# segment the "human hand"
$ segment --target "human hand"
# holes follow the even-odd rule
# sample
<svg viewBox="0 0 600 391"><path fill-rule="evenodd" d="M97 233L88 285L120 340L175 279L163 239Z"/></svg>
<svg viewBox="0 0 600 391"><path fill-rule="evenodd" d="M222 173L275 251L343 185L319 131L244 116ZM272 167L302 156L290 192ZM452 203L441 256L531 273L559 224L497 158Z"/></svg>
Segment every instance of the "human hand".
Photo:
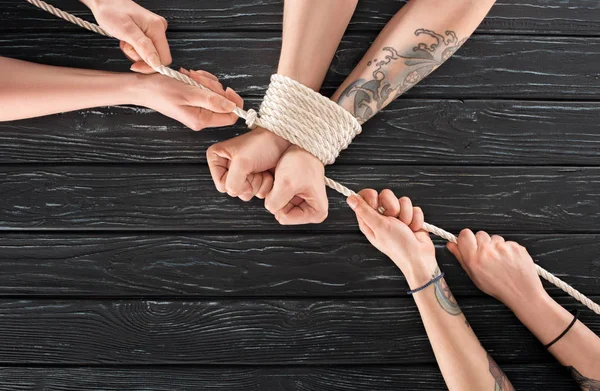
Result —
<svg viewBox="0 0 600 391"><path fill-rule="evenodd" d="M167 21L162 17L144 8L130 0L82 0L91 10L99 26L108 33L121 41L120 48L134 63L130 70L142 73L154 73L153 67L161 65L169 65L172 61L169 47L165 32L168 26Z"/></svg>
<svg viewBox="0 0 600 391"><path fill-rule="evenodd" d="M463 229L458 238L458 244L448 243L447 247L456 257L463 268L479 289L501 301L512 309L519 304L546 294L544 289L535 269L535 264L525 248L514 242L506 241L500 236L495 235L491 236L480 230L475 236L470 229Z"/></svg>
<svg viewBox="0 0 600 391"><path fill-rule="evenodd" d="M360 230L375 247L392 259L406 277L411 289L420 286L429 281L437 266L435 255L435 248L429 234L422 229L424 218L422 210L418 207L413 207L411 200L407 197L397 198L391 190L385 189L379 195L374 189L365 189L359 192L360 197L354 196L349 197L347 201L356 214ZM382 216L377 210L380 206L384 208L384 212Z"/></svg>
<svg viewBox="0 0 600 391"><path fill-rule="evenodd" d="M145 75L132 75L136 80L131 103L153 109L178 121L196 131L209 127L227 126L235 123L238 117L232 112L236 106L243 107L243 99L231 89L224 90L215 75L202 71L188 71L184 69L179 70L200 84L210 89L209 91L197 87L191 86L179 81L159 74Z"/></svg>
<svg viewBox="0 0 600 391"><path fill-rule="evenodd" d="M248 201L254 196L264 198L271 189L273 182L273 175L269 170L274 169L278 161L290 144L288 141L263 128L258 127L253 130L237 137L213 145L207 149L207 159L212 178L218 191Z"/></svg>
<svg viewBox="0 0 600 391"><path fill-rule="evenodd" d="M322 162L311 154L298 146L292 145L285 152L277 164L273 187L266 197L265 206L275 217L281 225L291 225L313 223L320 223L326 219L328 212L328 202L324 179L324 167Z"/></svg>

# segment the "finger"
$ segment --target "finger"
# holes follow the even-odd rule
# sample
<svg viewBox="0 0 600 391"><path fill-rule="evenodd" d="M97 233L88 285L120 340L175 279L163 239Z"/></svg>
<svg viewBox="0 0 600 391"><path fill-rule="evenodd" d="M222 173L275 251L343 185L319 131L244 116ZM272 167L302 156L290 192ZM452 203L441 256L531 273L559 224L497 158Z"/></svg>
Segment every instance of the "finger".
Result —
<svg viewBox="0 0 600 391"><path fill-rule="evenodd" d="M379 203L382 208L383 206L385 216L389 216L397 218L400 212L400 205L398 199L392 191L388 189L384 189L379 195Z"/></svg>
<svg viewBox="0 0 600 391"><path fill-rule="evenodd" d="M158 53L159 58L162 65L170 65L172 61L171 53L166 35L166 20L164 24L162 21L159 24L155 23L149 28L147 32L147 36L151 39L154 46ZM165 18L160 18L163 20Z"/></svg>
<svg viewBox="0 0 600 391"><path fill-rule="evenodd" d="M478 231L475 236L476 236L477 242L478 247L491 243L491 239L488 233L484 231Z"/></svg>
<svg viewBox="0 0 600 391"><path fill-rule="evenodd" d="M294 198L295 194L295 189L289 185L289 182L280 178L275 177L273 187L271 191L268 194L265 199L265 208L274 215L283 208Z"/></svg>
<svg viewBox="0 0 600 391"><path fill-rule="evenodd" d="M131 60L133 62L143 61L142 59L132 46L128 43L124 41L120 41L120 48L127 58Z"/></svg>
<svg viewBox="0 0 600 391"><path fill-rule="evenodd" d="M409 227L413 232L421 231L424 223L424 215L422 209L419 207L413 207L412 217L412 221L410 222Z"/></svg>
<svg viewBox="0 0 600 391"><path fill-rule="evenodd" d="M448 249L455 257L458 261L469 277L471 277L471 273L467 263L465 262L463 257L456 243L449 242L446 246Z"/></svg>
<svg viewBox="0 0 600 391"><path fill-rule="evenodd" d="M243 108L244 104L243 98L239 95L232 89L228 86L226 90L225 89L226 95L225 93L226 98L235 103L238 107Z"/></svg>
<svg viewBox="0 0 600 391"><path fill-rule="evenodd" d="M293 202L288 203L284 208L276 212L275 216L279 223L283 225L294 225L308 223L315 223L313 216L315 215L315 211L313 207L305 201L303 200L295 206Z"/></svg>
<svg viewBox="0 0 600 391"><path fill-rule="evenodd" d="M213 74L209 72L202 70L194 70L192 71L203 77L214 80L215 81L219 81L219 79Z"/></svg>
<svg viewBox="0 0 600 391"><path fill-rule="evenodd" d="M399 199L400 210L399 217L400 222L401 221L407 225L411 224L411 223L413 219L413 206L411 200L407 197L403 197Z"/></svg>
<svg viewBox="0 0 600 391"><path fill-rule="evenodd" d="M272 190L274 179L271 173L267 171L268 172L265 172L261 173L262 177L262 182L260 187L256 194L257 198L264 199L269 193Z"/></svg>
<svg viewBox="0 0 600 391"><path fill-rule="evenodd" d="M218 144L216 144L207 149L207 160L212 179L217 189L221 193L226 193L226 179L231 159L231 158L225 151L220 149Z"/></svg>
<svg viewBox="0 0 600 391"><path fill-rule="evenodd" d="M251 191L244 192L238 197L244 201L248 201L252 199L258 192L262 185L263 177L263 173L253 173L249 174L247 180L251 186Z"/></svg>
<svg viewBox="0 0 600 391"><path fill-rule="evenodd" d="M222 85L219 81L214 80L201 75L195 71L191 71L188 76L198 83L207 88L208 88L214 92L218 93L220 95L225 97L225 91Z"/></svg>
<svg viewBox="0 0 600 391"><path fill-rule="evenodd" d="M195 131L199 131L206 128L228 126L234 124L238 118L235 114L231 113L227 114L217 113L197 107L187 106L181 106L176 114L174 118L178 120Z"/></svg>
<svg viewBox="0 0 600 391"><path fill-rule="evenodd" d="M458 244L458 248L463 257L463 259L467 262L472 259L475 255L478 247L476 238L472 231L468 229L463 229L460 233L457 240Z"/></svg>
<svg viewBox="0 0 600 391"><path fill-rule="evenodd" d="M369 205L374 209L376 210L379 206L379 197L377 191L373 189L368 189L368 188L362 190L358 192L362 199L366 201L368 205Z"/></svg>
<svg viewBox="0 0 600 391"><path fill-rule="evenodd" d="M145 74L152 74L157 72L144 61L142 60L131 65L130 70L138 73Z"/></svg>
<svg viewBox="0 0 600 391"><path fill-rule="evenodd" d="M348 204L354 211L358 217L362 218L369 228L375 232L381 225L383 221L386 217L382 216L371 206L364 200L358 196L350 196L347 200Z"/></svg>
<svg viewBox="0 0 600 391"><path fill-rule="evenodd" d="M244 159L236 158L234 157L231 161L228 172L228 175L226 181L226 189L228 194L233 197L237 197L248 192L252 192L252 187L247 177L252 173L251 168Z"/></svg>
<svg viewBox="0 0 600 391"><path fill-rule="evenodd" d="M190 86L185 96L189 106L194 106L204 108L215 113L230 113L235 109L236 105L235 103L222 96L214 92Z"/></svg>
<svg viewBox="0 0 600 391"><path fill-rule="evenodd" d="M505 241L503 237L498 235L492 235L491 238L491 243L495 245L505 243Z"/></svg>
<svg viewBox="0 0 600 391"><path fill-rule="evenodd" d="M144 61L153 68L155 68L161 65L161 60L157 50L151 38L147 36L133 20L124 26L123 30L124 34L124 40L131 45L132 45L135 50Z"/></svg>

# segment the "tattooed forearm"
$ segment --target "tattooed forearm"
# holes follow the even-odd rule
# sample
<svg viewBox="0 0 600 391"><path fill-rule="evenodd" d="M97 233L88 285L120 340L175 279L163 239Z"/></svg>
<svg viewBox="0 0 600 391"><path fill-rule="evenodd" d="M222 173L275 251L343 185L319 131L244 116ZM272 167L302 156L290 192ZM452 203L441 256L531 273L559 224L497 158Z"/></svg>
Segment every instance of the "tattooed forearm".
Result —
<svg viewBox="0 0 600 391"><path fill-rule="evenodd" d="M573 378L579 386L583 391L600 391L600 380L591 379L583 375L573 367L569 366L567 368Z"/></svg>
<svg viewBox="0 0 600 391"><path fill-rule="evenodd" d="M436 298L441 307L447 312L452 315L456 316L461 314L462 312L447 284L443 278L434 283L435 293ZM438 266L434 272L433 277L440 275L440 271Z"/></svg>
<svg viewBox="0 0 600 391"><path fill-rule="evenodd" d="M447 60L467 39L458 39L454 31L446 31L444 35L425 29L417 29L414 34L418 37L422 38L422 42L407 50L405 54L401 54L395 49L391 47L384 47L381 54L382 58L375 58L367 63L367 67L374 66L371 79L361 78L350 84L341 94L338 100L339 104L351 112L361 123L365 122L397 97L407 91Z"/></svg>
<svg viewBox="0 0 600 391"><path fill-rule="evenodd" d="M487 356L489 364L489 370L493 377L495 382L495 386L494 391L514 391L514 388L506 376L503 372L498 365L489 354Z"/></svg>

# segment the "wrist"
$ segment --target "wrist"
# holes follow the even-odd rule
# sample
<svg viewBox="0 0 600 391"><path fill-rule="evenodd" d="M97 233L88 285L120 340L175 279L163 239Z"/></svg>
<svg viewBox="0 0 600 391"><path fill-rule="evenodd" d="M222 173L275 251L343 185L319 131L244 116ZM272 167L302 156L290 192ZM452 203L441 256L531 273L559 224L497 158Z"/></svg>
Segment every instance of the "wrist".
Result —
<svg viewBox="0 0 600 391"><path fill-rule="evenodd" d="M414 289L424 285L437 275L436 271L440 271L435 257L428 257L417 261L413 261L408 265L403 265L402 267L396 262L405 277L410 289Z"/></svg>
<svg viewBox="0 0 600 391"><path fill-rule="evenodd" d="M147 98L152 95L150 89L149 80L152 75L145 75L133 73L128 73L123 75L123 79L118 87L122 96L126 102L125 104L130 104L149 108Z"/></svg>

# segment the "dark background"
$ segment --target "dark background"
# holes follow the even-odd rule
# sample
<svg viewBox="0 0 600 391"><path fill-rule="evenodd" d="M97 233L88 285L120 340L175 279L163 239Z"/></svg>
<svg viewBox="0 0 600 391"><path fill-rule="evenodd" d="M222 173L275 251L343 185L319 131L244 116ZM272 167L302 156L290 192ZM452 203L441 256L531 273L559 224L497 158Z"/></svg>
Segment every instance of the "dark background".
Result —
<svg viewBox="0 0 600 391"><path fill-rule="evenodd" d="M404 278L397 269L362 237L343 198L330 192L330 217L322 226L279 227L259 200L246 203L221 195L214 189L204 156L207 146L245 131L240 120L236 127L195 133L176 122L143 108L109 107L0 124L0 390L351 390L444 389L444 384ZM429 222L454 232L466 227L502 234L525 245L540 264L597 301L600 297L600 202L600 102L600 3L596 0L499 0L471 40L445 65L366 124L362 133L327 174L354 189L389 187L423 207ZM146 0L139 3L167 18L174 65L209 70L246 98L246 107L257 107L279 58L282 5L280 1L172 1ZM567 374L505 307L476 289L439 240L438 258L448 282L483 345L499 363L519 390L577 390ZM80 29L18 0L0 0L0 55L49 64L126 71L130 63L120 53L117 42ZM329 95L356 64L378 32L405 1L361 0L322 89ZM74 0L53 0L51 4L91 20L84 7ZM553 286L549 292L570 310L583 307ZM598 334L599 318L587 309L580 318Z"/></svg>

